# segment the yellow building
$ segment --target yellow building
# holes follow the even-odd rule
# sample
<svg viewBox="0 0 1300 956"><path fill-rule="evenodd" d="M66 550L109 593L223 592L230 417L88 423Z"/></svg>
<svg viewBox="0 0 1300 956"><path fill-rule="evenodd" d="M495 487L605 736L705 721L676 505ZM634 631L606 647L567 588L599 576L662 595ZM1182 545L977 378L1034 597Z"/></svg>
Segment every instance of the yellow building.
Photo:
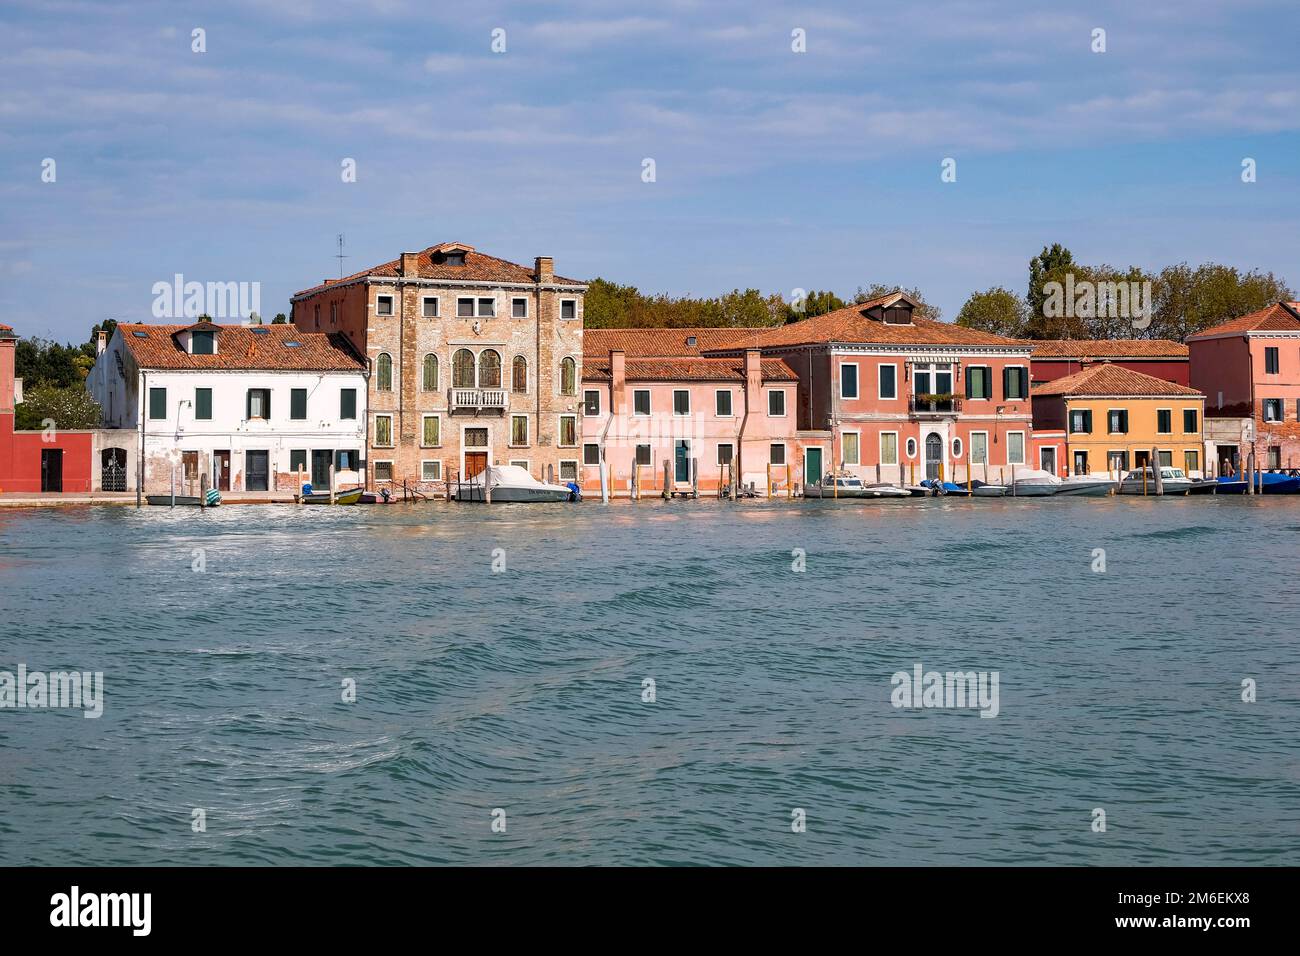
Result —
<svg viewBox="0 0 1300 956"><path fill-rule="evenodd" d="M1202 436L1205 395L1194 389L1105 362L1067 376L1032 387L1034 428L1066 430L1068 467L1071 475L1112 473L1147 466L1154 448L1158 452L1161 464L1183 469L1191 478L1203 475Z"/></svg>

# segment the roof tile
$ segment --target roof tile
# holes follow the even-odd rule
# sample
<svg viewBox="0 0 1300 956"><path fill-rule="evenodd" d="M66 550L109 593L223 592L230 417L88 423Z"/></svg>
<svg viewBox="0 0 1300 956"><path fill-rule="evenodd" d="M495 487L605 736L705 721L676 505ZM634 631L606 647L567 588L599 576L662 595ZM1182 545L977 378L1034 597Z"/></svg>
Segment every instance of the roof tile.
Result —
<svg viewBox="0 0 1300 956"><path fill-rule="evenodd" d="M488 283L533 283L537 281L533 268L477 252L472 247L457 243L440 243L418 252L418 277L426 279L461 280ZM401 275L401 257L337 280L331 280L296 293L295 297L317 292L339 284L368 277L393 278ZM434 254L450 248L462 248L467 250L463 267L434 261ZM551 281L555 284L581 286L586 283L556 275Z"/></svg>
<svg viewBox="0 0 1300 956"><path fill-rule="evenodd" d="M1237 333L1277 331L1300 332L1300 303L1286 303L1278 302L1266 308L1228 321L1201 331L1188 337L1189 342L1214 336Z"/></svg>
<svg viewBox="0 0 1300 956"><path fill-rule="evenodd" d="M1132 358L1188 358L1189 350L1186 345L1167 339L1115 339L1111 340L1023 340L1034 347L1032 358L1039 359L1070 358L1083 360L1105 358L1111 359Z"/></svg>
<svg viewBox="0 0 1300 956"><path fill-rule="evenodd" d="M1199 397L1203 394L1197 390L1113 364L1103 363L1064 377L1036 385L1032 389L1032 397L1097 395L1133 397L1176 396Z"/></svg>
<svg viewBox="0 0 1300 956"><path fill-rule="evenodd" d="M365 363L342 333L304 332L291 325L244 326L210 324L217 333L217 353L212 355L196 355L185 352L176 334L193 326L185 325L121 324L117 325L117 332L140 367L153 370L216 370L365 371Z"/></svg>

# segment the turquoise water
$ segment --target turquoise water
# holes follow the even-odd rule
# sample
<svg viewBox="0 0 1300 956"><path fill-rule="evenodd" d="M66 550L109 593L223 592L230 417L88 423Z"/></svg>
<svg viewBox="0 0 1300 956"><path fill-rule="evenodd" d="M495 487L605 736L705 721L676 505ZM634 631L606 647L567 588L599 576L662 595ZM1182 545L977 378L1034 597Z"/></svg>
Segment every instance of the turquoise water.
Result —
<svg viewBox="0 0 1300 956"><path fill-rule="evenodd" d="M1300 591L1295 585L1300 497L773 503L653 502L554 506L227 507L211 511L127 508L0 510L0 669L103 671L106 704L99 720L72 710L0 710L0 864L543 864L1300 864ZM999 711L893 708L891 674L928 669L998 671ZM1241 701L1242 679L1258 681L1258 701ZM1093 808L1106 810L1106 833L1092 832ZM806 811L806 833L791 832L794 809ZM206 832L192 832L193 809L206 811ZM792 550L804 549L807 571L792 571ZM357 701L342 702L344 680L355 680ZM1106 550L1106 572L1093 572L1095 548ZM495 808L505 810L506 832L492 832ZM655 680L655 701L643 702L643 679Z"/></svg>

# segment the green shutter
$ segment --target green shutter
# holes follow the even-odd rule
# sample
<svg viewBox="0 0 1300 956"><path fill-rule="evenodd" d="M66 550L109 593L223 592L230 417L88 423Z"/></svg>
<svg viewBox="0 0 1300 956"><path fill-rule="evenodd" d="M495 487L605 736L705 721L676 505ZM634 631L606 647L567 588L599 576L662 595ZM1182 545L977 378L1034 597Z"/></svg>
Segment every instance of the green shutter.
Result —
<svg viewBox="0 0 1300 956"><path fill-rule="evenodd" d="M296 388L291 390L291 419L298 420L305 420L307 417L307 389Z"/></svg>
<svg viewBox="0 0 1300 956"><path fill-rule="evenodd" d="M166 388L151 388L149 391L149 417L152 419L165 419L167 403L166 398Z"/></svg>
<svg viewBox="0 0 1300 956"><path fill-rule="evenodd" d="M195 416L197 420L210 420L212 417L212 392L211 388L196 388L195 399Z"/></svg>
<svg viewBox="0 0 1300 956"><path fill-rule="evenodd" d="M340 419L356 419L356 389L341 389Z"/></svg>

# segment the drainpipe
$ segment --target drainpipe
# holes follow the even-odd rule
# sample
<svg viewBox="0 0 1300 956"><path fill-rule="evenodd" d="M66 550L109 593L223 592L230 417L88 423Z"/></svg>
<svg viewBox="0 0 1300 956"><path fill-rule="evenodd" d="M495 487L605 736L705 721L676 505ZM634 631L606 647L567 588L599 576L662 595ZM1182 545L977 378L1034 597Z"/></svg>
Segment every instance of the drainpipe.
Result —
<svg viewBox="0 0 1300 956"><path fill-rule="evenodd" d="M733 457L733 466L737 475L737 497L739 497L739 490L743 485L743 446L745 433L749 415L748 407L750 396L748 377L746 374L742 387L742 393L744 404L744 411L739 426L736 437L735 453ZM769 480L764 497L771 496L771 485ZM761 363L760 365L760 396L761 394ZM770 478L770 468L768 473Z"/></svg>
<svg viewBox="0 0 1300 956"><path fill-rule="evenodd" d="M142 488L144 479L145 455L145 413L147 406L147 374L142 370L140 374L141 387L140 436L138 454L137 485L137 507L142 507Z"/></svg>

